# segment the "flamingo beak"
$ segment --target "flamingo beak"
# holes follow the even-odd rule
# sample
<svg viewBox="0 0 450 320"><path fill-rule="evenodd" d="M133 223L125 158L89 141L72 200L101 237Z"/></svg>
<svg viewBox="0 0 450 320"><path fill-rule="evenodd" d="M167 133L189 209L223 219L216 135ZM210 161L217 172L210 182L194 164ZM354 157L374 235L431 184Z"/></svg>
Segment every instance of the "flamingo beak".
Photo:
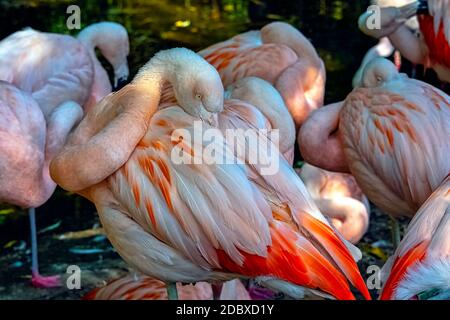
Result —
<svg viewBox="0 0 450 320"><path fill-rule="evenodd" d="M418 7L417 12L418 16L420 14L429 14L428 0L419 0L418 3Z"/></svg>
<svg viewBox="0 0 450 320"><path fill-rule="evenodd" d="M113 89L113 91L118 91L128 84L129 82L127 78L128 77L121 77L123 78L119 78L115 81L116 83Z"/></svg>
<svg viewBox="0 0 450 320"><path fill-rule="evenodd" d="M114 77L114 91L117 91L124 87L128 83L129 71L128 65L125 61L125 63L122 63L119 67L115 68Z"/></svg>

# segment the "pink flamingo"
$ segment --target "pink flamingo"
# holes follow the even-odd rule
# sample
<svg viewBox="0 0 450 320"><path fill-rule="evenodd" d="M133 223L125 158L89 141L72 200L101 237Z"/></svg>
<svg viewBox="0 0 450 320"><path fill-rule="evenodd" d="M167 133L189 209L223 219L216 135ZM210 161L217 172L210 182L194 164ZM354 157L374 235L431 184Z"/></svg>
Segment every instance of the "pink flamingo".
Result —
<svg viewBox="0 0 450 320"><path fill-rule="evenodd" d="M420 64L434 69L442 81L450 82L450 0L428 0L427 2L421 1L415 1L399 8L393 7L381 8L381 29L375 29L368 28L367 20L369 16L367 13L361 16L359 25L361 30L365 33L376 38L388 37L396 49L398 49L405 58L416 64ZM419 37L409 29L405 22L410 18L416 15L419 10L418 18L420 26L421 36Z"/></svg>
<svg viewBox="0 0 450 320"><path fill-rule="evenodd" d="M73 101L82 106L87 110L102 98L111 92L111 86L108 76L95 55L95 48L99 48L101 52L114 68L115 80L115 85L125 80L128 76L127 56L129 52L129 47L127 31L120 25L112 22L102 22L88 26L80 32L77 39L67 35L40 32L32 29L28 29L14 33L0 42L0 79L13 84L23 91L30 93L40 106L46 118L52 113L53 109L66 101Z"/></svg>
<svg viewBox="0 0 450 320"><path fill-rule="evenodd" d="M58 285L59 281L58 277L43 277L39 274L38 263L34 208L40 206L48 200L56 188L56 184L50 179L49 168L50 160L60 150L72 128L82 119L83 111L80 106L71 101L64 103L53 110L46 123L43 113L34 99L28 94L8 83L0 81L0 185L0 202L5 202L29 209L32 237L32 284L38 287L50 287Z"/></svg>
<svg viewBox="0 0 450 320"><path fill-rule="evenodd" d="M199 52L203 57L217 69L225 86L231 85L241 78L252 76L258 77L271 83L281 94L295 122L297 129L301 125L311 111L323 105L326 78L324 65L311 43L296 29L287 23L275 22L266 26L259 31L250 31L236 36L226 41L214 45Z"/></svg>
<svg viewBox="0 0 450 320"><path fill-rule="evenodd" d="M76 104L83 106L87 110L100 99L111 92L111 86L106 72L101 66L95 55L95 48L98 47L102 53L113 66L115 71L115 85L125 79L128 75L127 57L129 49L127 31L119 24L108 22L101 22L90 26L81 31L78 40L70 36L40 32L30 29L14 33L0 42L0 79L8 82L14 85L24 93L29 93L41 109L47 123L43 125L41 131L47 129L47 136L43 141L58 141L57 147L66 140L68 132L64 132L60 137L54 136L62 133L53 129L54 116L60 123L66 113L71 116L78 111L78 107L72 107ZM55 277L45 278L39 277L35 217L35 211L33 207L29 209L31 227L32 257L32 283L39 287L50 287L56 285ZM30 203L41 205L46 202L55 188L55 184L44 184L37 179L34 188L43 187L41 199L30 199ZM19 191L15 197L20 199L25 195ZM67 122L73 123L73 117L68 117ZM21 204L16 200L10 200L14 204ZM54 150L49 154L53 156L58 150ZM76 110L67 111L71 107ZM66 104L69 100L75 102ZM50 144L47 148L53 148ZM52 159L47 157L48 162Z"/></svg>
<svg viewBox="0 0 450 320"><path fill-rule="evenodd" d="M429 300L450 299L450 175L434 192L419 210L407 229L406 234L395 254L388 261L383 269L384 273L389 275L382 292L381 299L414 299Z"/></svg>
<svg viewBox="0 0 450 320"><path fill-rule="evenodd" d="M330 221L335 228L342 234L344 238L352 243L358 243L367 231L369 226L370 206L368 199L366 198L357 184L355 178L348 174L330 172L313 166L306 163L298 172L306 187L320 210Z"/></svg>
<svg viewBox="0 0 450 320"><path fill-rule="evenodd" d="M425 83L411 79L400 73L390 61L379 58L370 62L365 69L361 87L355 89L345 101L317 110L303 126L299 136L303 156L311 163L328 170L345 172L349 169L368 198L381 209L394 217L403 216L413 217L419 208L450 172L450 162L448 157L450 146L448 142L450 135L450 98L443 92ZM329 149L331 154L328 158L322 149Z"/></svg>
<svg viewBox="0 0 450 320"><path fill-rule="evenodd" d="M187 132L197 135L194 123L200 120L204 128L219 131L209 125L223 108L223 86L217 71L199 56L186 49L173 49L160 52L142 68L131 84L101 101L83 120L76 130L73 137L51 164L52 177L64 188L81 194L96 204L103 225L110 240L127 263L142 273L169 283L168 292L171 299L177 297L173 283L226 280L239 275L243 277L263 277L268 281L286 287L302 286L342 299L353 299L348 282L360 290L366 298L370 297L354 260L361 252L338 236L315 206L301 181L287 162L278 154L280 168L274 177L262 176L256 165L195 164L201 155L196 151L198 147L206 147L202 141L189 141ZM179 105L158 110L163 85L167 81L172 84ZM172 155L174 150L188 157L193 164L179 164ZM218 142L225 152L232 155L232 151Z"/></svg>
<svg viewBox="0 0 450 320"><path fill-rule="evenodd" d="M83 299L86 300L168 300L166 284L163 282L146 276L130 274L113 281L104 287L95 289L88 293ZM213 300L214 296L212 286L204 282L200 282L195 284L183 285L177 282L177 289L180 300ZM251 300L249 295L242 283L238 280L233 280L224 284L220 298L220 300Z"/></svg>

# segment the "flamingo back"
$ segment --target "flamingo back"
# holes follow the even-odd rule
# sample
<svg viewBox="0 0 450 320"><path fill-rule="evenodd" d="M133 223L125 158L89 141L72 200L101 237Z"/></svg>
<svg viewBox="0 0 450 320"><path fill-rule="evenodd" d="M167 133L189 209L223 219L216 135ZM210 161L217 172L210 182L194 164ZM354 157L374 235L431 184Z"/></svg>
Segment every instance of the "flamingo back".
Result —
<svg viewBox="0 0 450 320"><path fill-rule="evenodd" d="M340 116L340 125L345 153L349 160L350 168L363 191L375 204L388 213L395 216L413 216L423 203L440 184L450 170L448 137L450 136L450 98L443 92L425 83L407 78L403 75L399 75L381 86L371 88L367 87L357 88L347 97Z"/></svg>
<svg viewBox="0 0 450 320"><path fill-rule="evenodd" d="M30 95L20 90L11 84L0 81L0 179L2 186L0 189L0 200L9 203L25 207L29 207L33 202L33 195L38 187L36 184L41 180L43 167L45 159L46 125L44 117L37 104Z"/></svg>

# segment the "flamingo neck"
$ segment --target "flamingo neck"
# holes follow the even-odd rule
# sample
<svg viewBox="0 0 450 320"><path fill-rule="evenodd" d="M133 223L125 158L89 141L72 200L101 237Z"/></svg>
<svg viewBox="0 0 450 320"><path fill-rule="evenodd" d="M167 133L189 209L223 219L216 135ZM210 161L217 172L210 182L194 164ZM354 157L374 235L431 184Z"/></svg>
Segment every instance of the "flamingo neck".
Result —
<svg viewBox="0 0 450 320"><path fill-rule="evenodd" d="M95 25L92 25L87 27L80 32L77 37L78 40L83 43L83 44L86 48L87 49L92 60L92 61L96 67L101 65L96 55L95 50L98 46L100 50L98 38L100 34L99 30L97 29Z"/></svg>
<svg viewBox="0 0 450 320"><path fill-rule="evenodd" d="M279 144L281 153L286 153L290 151L293 147L296 139L296 134L295 125L289 112L287 108L283 103L278 105L274 107L266 106L263 102L259 108L261 112L269 121L273 129L278 130L280 139Z"/></svg>
<svg viewBox="0 0 450 320"><path fill-rule="evenodd" d="M350 173L344 152L343 147L338 129L339 127L339 116L344 102L340 102L324 107L320 108L312 113L308 119L303 125L300 130L298 139L300 150L305 161L315 166L329 171L346 173Z"/></svg>
<svg viewBox="0 0 450 320"><path fill-rule="evenodd" d="M295 125L291 115L281 96L279 94L274 88L270 87L271 88L265 88L259 95L255 94L251 91L245 91L244 94L236 94L235 91L231 92L227 92L230 98L246 101L258 109L270 123L272 129L278 130L280 139L279 146L281 153L288 153L293 148L296 138L296 134ZM271 95L268 97L265 95L267 94ZM250 95L246 94L250 92ZM269 104L268 101L272 101Z"/></svg>

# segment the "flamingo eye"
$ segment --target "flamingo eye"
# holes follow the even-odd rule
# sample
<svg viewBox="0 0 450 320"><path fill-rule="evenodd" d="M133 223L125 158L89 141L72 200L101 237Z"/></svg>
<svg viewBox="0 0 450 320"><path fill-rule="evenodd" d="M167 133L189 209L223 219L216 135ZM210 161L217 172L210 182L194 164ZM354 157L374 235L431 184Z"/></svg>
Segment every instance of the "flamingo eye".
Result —
<svg viewBox="0 0 450 320"><path fill-rule="evenodd" d="M382 81L382 77L379 77L379 75L376 79L377 83L381 83Z"/></svg>
<svg viewBox="0 0 450 320"><path fill-rule="evenodd" d="M195 97L197 100L201 100L202 99L202 95L197 93L195 96Z"/></svg>

